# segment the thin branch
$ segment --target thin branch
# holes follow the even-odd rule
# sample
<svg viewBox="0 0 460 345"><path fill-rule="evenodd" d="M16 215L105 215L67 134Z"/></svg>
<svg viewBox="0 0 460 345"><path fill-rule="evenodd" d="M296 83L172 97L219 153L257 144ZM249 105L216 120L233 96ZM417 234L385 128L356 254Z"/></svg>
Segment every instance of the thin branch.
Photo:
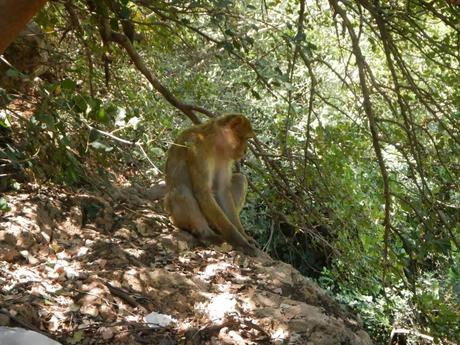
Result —
<svg viewBox="0 0 460 345"><path fill-rule="evenodd" d="M297 25L297 31L296 35L294 39L295 43L294 50L292 54L292 58L289 62L288 71L289 84L293 84L294 73L298 55L301 50L301 42L305 34L303 29L305 16L305 0L300 1L299 15ZM285 123L284 134L283 140L281 144L281 150L282 154L288 153L288 140L289 132L291 128L291 124L292 114L294 111L292 101L293 103L293 89L289 87L288 94L288 108L287 115L285 119ZM288 48L291 42L287 40Z"/></svg>
<svg viewBox="0 0 460 345"><path fill-rule="evenodd" d="M286 100L284 96L276 93L269 84L267 79L260 73L255 64L250 61L246 59L241 55L231 50L227 50L227 52L237 58L242 62L248 66L256 75L258 80L264 85L266 89L273 97L277 98L281 98L284 100ZM174 18L167 16L156 8L148 7L164 20L170 20L178 25L183 26L199 35L207 40L207 41L212 42L215 44L221 44L225 41L220 41L210 36L204 32L198 29L193 26L189 25Z"/></svg>
<svg viewBox="0 0 460 345"><path fill-rule="evenodd" d="M116 136L112 134L98 129L94 127L93 127L85 122L83 122L89 129L114 140L123 144L134 146L138 147L139 149L147 160L152 166L154 169L154 173L160 175L161 171L153 162L148 156L141 143L137 141L136 142L127 140Z"/></svg>
<svg viewBox="0 0 460 345"><path fill-rule="evenodd" d="M201 122L195 112L199 112L209 116L216 116L213 112L202 107L185 103L180 100L168 89L161 83L159 79L147 66L143 59L137 51L128 37L124 34L111 30L110 24L107 18L99 17L99 21L101 37L104 42L114 42L124 48L133 63L140 72L144 75L154 88L172 105L184 113L193 123L197 124Z"/></svg>
<svg viewBox="0 0 460 345"><path fill-rule="evenodd" d="M360 84L363 97L363 104L364 110L369 122L369 128L371 133L374 150L377 157L378 162L382 178L383 186L383 193L385 202L384 217L383 225L385 229L384 238L384 275L383 280L385 283L385 277L386 271L390 231L391 231L390 213L391 209L391 199L388 174L379 140L379 135L377 126L373 111L370 94L365 75L366 63L359 44L359 40L347 15L344 9L338 5L337 0L329 0L329 2L337 14L339 14L343 22L349 33L352 44L353 53L355 56L358 69Z"/></svg>
<svg viewBox="0 0 460 345"><path fill-rule="evenodd" d="M88 79L90 94L94 98L93 76L94 72L94 64L92 58L91 51L88 42L84 37L84 32L77 15L74 9L72 2L69 0L64 3L64 5L69 15L72 26L76 29L77 33L77 38L83 43L84 50L88 65Z"/></svg>
<svg viewBox="0 0 460 345"><path fill-rule="evenodd" d="M125 49L134 64L137 68L149 81L154 88L172 105L183 112L194 124L200 123L200 121L194 111L204 110L201 108L184 103L175 97L159 80L148 68L142 58L132 44L127 36L118 32L112 31L110 36L112 41L116 42ZM211 113L210 111L206 111L206 113Z"/></svg>

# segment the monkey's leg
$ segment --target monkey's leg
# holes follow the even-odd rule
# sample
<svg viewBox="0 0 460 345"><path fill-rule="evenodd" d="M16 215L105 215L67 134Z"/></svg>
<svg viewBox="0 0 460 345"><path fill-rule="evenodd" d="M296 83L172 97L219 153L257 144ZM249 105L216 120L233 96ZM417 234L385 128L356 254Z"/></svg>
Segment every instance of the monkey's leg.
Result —
<svg viewBox="0 0 460 345"><path fill-rule="evenodd" d="M172 218L173 224L180 228L187 230L206 243L221 243L223 239L211 229L191 191L187 187L183 186L172 189L168 194L166 203Z"/></svg>
<svg viewBox="0 0 460 345"><path fill-rule="evenodd" d="M211 169L204 157L208 156L212 159L212 155L203 148L198 147L192 148L187 151L187 161L193 195L198 202L199 207L209 224L229 243L247 254L252 255L256 254L254 248L236 226L233 220L238 218L236 212L230 189L230 184L231 176L228 175L230 172L229 166L220 162L221 166L214 169L215 167ZM213 190L213 175L218 168L217 174L220 175L217 182L216 190ZM227 207L225 211L221 205L225 205ZM226 215L230 213L231 219Z"/></svg>
<svg viewBox="0 0 460 345"><path fill-rule="evenodd" d="M255 243L253 239L245 232L244 228L241 224L239 216L242 209L244 205L247 193L248 185L246 176L240 173L236 173L232 175L231 184L231 191L237 213L237 220L238 226L237 226L240 231L250 243Z"/></svg>
<svg viewBox="0 0 460 345"><path fill-rule="evenodd" d="M239 215L244 205L248 188L248 184L246 176L240 173L236 173L232 175L231 184L231 191L232 195L238 215Z"/></svg>

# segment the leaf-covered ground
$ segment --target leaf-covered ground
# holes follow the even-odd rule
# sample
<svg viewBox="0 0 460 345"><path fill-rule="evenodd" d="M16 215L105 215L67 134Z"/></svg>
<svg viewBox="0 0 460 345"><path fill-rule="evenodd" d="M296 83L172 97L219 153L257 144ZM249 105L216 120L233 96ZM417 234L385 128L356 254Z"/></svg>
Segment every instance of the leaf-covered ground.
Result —
<svg viewBox="0 0 460 345"><path fill-rule="evenodd" d="M124 188L100 187L97 192L68 190L62 188L40 187L29 184L19 192L6 195L11 210L2 214L0 220L0 325L17 326L44 332L64 344L340 344L371 344L355 317L345 312L321 290L289 265L271 259L263 254L256 258L247 257L225 245L209 248L201 247L191 234L172 227L162 210L161 200L162 185L151 188L131 187ZM143 317L150 315L162 325L148 325Z"/></svg>

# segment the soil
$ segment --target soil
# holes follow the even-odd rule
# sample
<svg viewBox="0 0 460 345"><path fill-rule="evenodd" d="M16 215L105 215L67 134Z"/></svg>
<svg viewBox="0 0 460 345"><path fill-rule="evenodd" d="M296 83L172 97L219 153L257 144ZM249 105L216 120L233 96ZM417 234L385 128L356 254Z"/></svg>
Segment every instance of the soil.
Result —
<svg viewBox="0 0 460 345"><path fill-rule="evenodd" d="M161 199L164 189L162 183L150 188L144 186L107 186L92 190L77 190L27 183L17 192L9 192L5 197L11 210L0 214L0 326L16 326L39 331L64 344L328 344L372 344L357 317L345 311L323 290L288 264L273 260L262 251L258 257L248 257L227 245L203 247L191 234L173 227L163 209ZM146 323L144 317L149 314L156 320L167 320L156 325Z"/></svg>

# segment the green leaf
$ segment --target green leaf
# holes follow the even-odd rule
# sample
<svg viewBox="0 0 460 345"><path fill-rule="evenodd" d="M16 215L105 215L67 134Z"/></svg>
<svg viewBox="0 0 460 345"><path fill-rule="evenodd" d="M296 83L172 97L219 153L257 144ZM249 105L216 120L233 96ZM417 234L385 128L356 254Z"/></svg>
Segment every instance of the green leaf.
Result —
<svg viewBox="0 0 460 345"><path fill-rule="evenodd" d="M61 140L61 144L65 145L63 146L67 146L70 147L71 146L71 142L67 136L63 136Z"/></svg>
<svg viewBox="0 0 460 345"><path fill-rule="evenodd" d="M161 157L165 154L164 153L162 149L157 147L153 147L150 151L152 155L159 157Z"/></svg>
<svg viewBox="0 0 460 345"><path fill-rule="evenodd" d="M83 340L84 336L84 332L83 330L79 330L75 332L74 332L71 338L68 338L67 341L68 342L71 344L77 344L81 342Z"/></svg>
<svg viewBox="0 0 460 345"><path fill-rule="evenodd" d="M11 68L6 71L6 76L13 78L17 78L17 79L25 77L26 75L22 73L19 70L15 69L11 69Z"/></svg>
<svg viewBox="0 0 460 345"><path fill-rule="evenodd" d="M406 202L404 200L400 200L400 203L401 209L407 212L411 212L412 211L412 207Z"/></svg>
<svg viewBox="0 0 460 345"><path fill-rule="evenodd" d="M104 108L100 108L98 112L97 113L97 117L100 122L105 122L106 118L106 112Z"/></svg>
<svg viewBox="0 0 460 345"><path fill-rule="evenodd" d="M11 209L8 204L5 198L1 197L0 200L0 211L6 212L10 210Z"/></svg>
<svg viewBox="0 0 460 345"><path fill-rule="evenodd" d="M120 12L120 17L123 19L129 19L131 17L131 13L132 13L131 9L126 6L124 6Z"/></svg>
<svg viewBox="0 0 460 345"><path fill-rule="evenodd" d="M0 126L4 128L8 128L10 127L6 121L6 117L5 119L1 118L0 119Z"/></svg>
<svg viewBox="0 0 460 345"><path fill-rule="evenodd" d="M37 113L36 118L38 121L43 123L46 124L47 128L53 128L55 125L55 120L53 116L46 114L38 114Z"/></svg>
<svg viewBox="0 0 460 345"><path fill-rule="evenodd" d="M61 84L62 89L70 90L74 90L75 89L77 85L74 81L69 79L66 79L62 81Z"/></svg>
<svg viewBox="0 0 460 345"><path fill-rule="evenodd" d="M84 97L80 95L78 95L74 97L74 102L77 109L77 111L85 113L88 107L88 104Z"/></svg>

